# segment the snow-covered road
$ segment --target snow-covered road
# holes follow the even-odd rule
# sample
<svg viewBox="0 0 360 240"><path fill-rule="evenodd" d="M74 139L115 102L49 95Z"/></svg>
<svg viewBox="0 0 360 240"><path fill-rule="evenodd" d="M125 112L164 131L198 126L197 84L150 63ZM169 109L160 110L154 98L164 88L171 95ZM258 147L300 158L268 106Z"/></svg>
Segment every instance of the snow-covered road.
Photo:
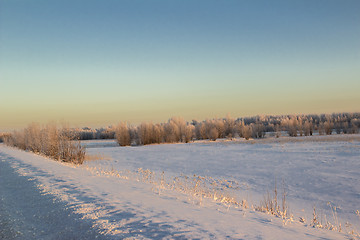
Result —
<svg viewBox="0 0 360 240"><path fill-rule="evenodd" d="M36 179L19 175L11 165L10 162L16 161L19 167L25 168L29 167L17 160L0 151L0 239L96 239L108 239L92 227L92 220L80 220L81 216L75 213L68 207L67 203L59 201L53 195L45 194L37 187L38 182Z"/></svg>

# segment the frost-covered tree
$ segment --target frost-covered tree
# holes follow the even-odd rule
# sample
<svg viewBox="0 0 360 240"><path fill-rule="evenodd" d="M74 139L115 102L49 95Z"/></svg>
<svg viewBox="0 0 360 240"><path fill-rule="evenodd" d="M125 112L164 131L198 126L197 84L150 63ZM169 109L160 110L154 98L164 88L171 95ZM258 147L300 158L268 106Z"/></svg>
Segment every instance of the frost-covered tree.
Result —
<svg viewBox="0 0 360 240"><path fill-rule="evenodd" d="M351 127L350 132L353 134L359 133L359 130L360 120L356 119L352 119L351 122Z"/></svg>
<svg viewBox="0 0 360 240"><path fill-rule="evenodd" d="M263 138L265 135L265 128L263 124L259 122L254 124L252 122L251 126L252 132L252 137L255 138Z"/></svg>
<svg viewBox="0 0 360 240"><path fill-rule="evenodd" d="M166 123L164 127L165 135L165 142L169 143L180 142L181 138L181 134L179 126L177 125L175 121L169 120L168 123Z"/></svg>
<svg viewBox="0 0 360 240"><path fill-rule="evenodd" d="M194 133L195 128L194 125L187 125L185 129L184 140L185 143L189 143L188 142L192 141Z"/></svg>
<svg viewBox="0 0 360 240"><path fill-rule="evenodd" d="M281 129L279 124L276 124L274 127L275 133L275 137L278 138L281 136Z"/></svg>
<svg viewBox="0 0 360 240"><path fill-rule="evenodd" d="M40 125L36 123L33 123L28 126L28 127L24 129L24 135L26 148L31 151L36 153L40 153L42 149L41 142L41 132Z"/></svg>
<svg viewBox="0 0 360 240"><path fill-rule="evenodd" d="M337 120L334 124L334 128L337 134L340 134L341 132L341 123L338 121Z"/></svg>
<svg viewBox="0 0 360 240"><path fill-rule="evenodd" d="M131 145L131 141L129 129L127 123L123 122L119 123L116 129L115 136L117 141L120 146L129 146Z"/></svg>
<svg viewBox="0 0 360 240"><path fill-rule="evenodd" d="M231 118L229 114L228 114L224 121L224 124L225 130L224 134L226 137L231 139L231 138L235 137L236 133L236 128L235 119Z"/></svg>
<svg viewBox="0 0 360 240"><path fill-rule="evenodd" d="M214 126L212 127L210 127L208 131L208 138L213 141L217 141L216 140L218 137L219 133L216 127Z"/></svg>
<svg viewBox="0 0 360 240"><path fill-rule="evenodd" d="M309 121L305 121L305 123L303 125L303 131L305 136L311 136L313 132L312 125L313 124Z"/></svg>
<svg viewBox="0 0 360 240"><path fill-rule="evenodd" d="M319 123L318 127L318 131L319 135L324 135L325 131L324 124L322 121L321 123Z"/></svg>
<svg viewBox="0 0 360 240"><path fill-rule="evenodd" d="M142 122L138 128L138 132L139 140L141 145L145 145L155 143L154 132L154 127L152 123L148 123L144 122L143 123Z"/></svg>
<svg viewBox="0 0 360 240"><path fill-rule="evenodd" d="M324 131L326 135L331 135L332 133L333 127L333 123L329 121L327 121L323 124L324 128Z"/></svg>
<svg viewBox="0 0 360 240"><path fill-rule="evenodd" d="M45 155L57 160L79 164L83 163L85 156L85 150L78 140L77 142L73 139L77 139L76 132L72 131L68 127L64 127L59 129L54 125L49 124L45 127L42 127L38 124L30 124L29 126L21 131L17 131L11 134L8 140L7 138L6 144L12 146L25 150L33 151L33 152Z"/></svg>
<svg viewBox="0 0 360 240"><path fill-rule="evenodd" d="M246 140L249 140L252 135L252 127L249 125L244 125L241 127L242 135Z"/></svg>
<svg viewBox="0 0 360 240"><path fill-rule="evenodd" d="M162 125L158 124L157 124L153 126L153 142L156 143L160 144L161 143L164 141L164 127Z"/></svg>
<svg viewBox="0 0 360 240"><path fill-rule="evenodd" d="M288 118L283 119L281 122L282 127L287 131L289 136L294 137L298 136L297 135L298 121L296 117L294 116L293 115L290 119Z"/></svg>
<svg viewBox="0 0 360 240"><path fill-rule="evenodd" d="M200 139L208 139L207 130L206 123L204 122L202 122L199 127L200 128L199 132L200 130Z"/></svg>

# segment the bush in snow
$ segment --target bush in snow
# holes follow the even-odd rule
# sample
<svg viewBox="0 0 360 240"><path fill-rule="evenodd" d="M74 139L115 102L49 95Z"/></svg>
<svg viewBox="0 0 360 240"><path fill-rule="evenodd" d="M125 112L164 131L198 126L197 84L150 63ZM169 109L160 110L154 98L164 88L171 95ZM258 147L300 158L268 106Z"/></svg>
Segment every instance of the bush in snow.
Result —
<svg viewBox="0 0 360 240"><path fill-rule="evenodd" d="M332 130L334 126L332 122L328 121L324 123L324 131L326 135L330 135L332 134Z"/></svg>
<svg viewBox="0 0 360 240"><path fill-rule="evenodd" d="M251 124L252 132L252 137L255 138L263 138L265 135L265 128L263 124L261 123L257 123L255 124Z"/></svg>
<svg viewBox="0 0 360 240"><path fill-rule="evenodd" d="M192 141L194 133L195 127L192 125L188 124L185 128L185 132L183 138L184 142L187 143L191 141Z"/></svg>
<svg viewBox="0 0 360 240"><path fill-rule="evenodd" d="M35 153L42 154L57 160L79 164L82 164L85 158L85 150L83 146L81 146L80 142L75 140L76 138L73 131L66 127L59 129L54 124L49 124L43 128L39 124L33 123L23 130L14 132L8 137L6 139L5 144L16 147L25 150L31 151Z"/></svg>
<svg viewBox="0 0 360 240"><path fill-rule="evenodd" d="M117 126L115 133L116 139L120 146L130 146L131 144L130 133L127 125L124 121Z"/></svg>
<svg viewBox="0 0 360 240"><path fill-rule="evenodd" d="M242 135L247 141L252 135L252 127L249 125L245 125L247 126L242 126L241 131L242 129Z"/></svg>
<svg viewBox="0 0 360 240"><path fill-rule="evenodd" d="M6 138L10 137L11 134L9 133L0 133L0 143L4 142Z"/></svg>

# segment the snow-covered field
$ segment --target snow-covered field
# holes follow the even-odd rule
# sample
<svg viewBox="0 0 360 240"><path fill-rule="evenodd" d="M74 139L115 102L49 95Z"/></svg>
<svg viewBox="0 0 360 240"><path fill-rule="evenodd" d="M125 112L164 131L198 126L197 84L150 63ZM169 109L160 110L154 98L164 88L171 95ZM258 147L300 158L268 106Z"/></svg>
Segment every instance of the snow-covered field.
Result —
<svg viewBox="0 0 360 240"><path fill-rule="evenodd" d="M54 239L49 237L66 229L67 234L79 238L90 239L97 234L104 238L117 239L225 239L342 239L359 238L345 233L353 230L360 231L360 217L355 212L360 209L360 135L346 136L342 135L295 138L266 139L259 141L236 141L198 142L187 144L169 144L132 147L116 147L115 141L84 141L91 159L78 167L53 161L46 158L0 145L0 191L1 202L9 202L0 206L0 236L16 236L20 239L29 239L29 233L37 235L42 239ZM287 220L254 210L267 193L273 194L276 180L280 199L284 188L287 194L286 198L293 221ZM200 187L191 188L189 182L196 179L208 179L220 185L219 191L240 202L245 199L249 207L238 206L210 198L194 196ZM36 204L36 216L47 213L46 217L39 217L39 230L32 230L28 211L19 208L15 213L11 208L24 206L15 202L26 200L13 195L18 190L10 184L15 181L21 186L32 183L32 188L28 187L26 199L35 197L40 204ZM338 228L341 222L342 233L310 227L314 205L319 219L324 224L328 221ZM70 220L53 221L48 209L53 209L61 218L66 217ZM81 228L71 227L63 224L70 221ZM15 169L13 173L8 173L2 169ZM40 226L41 218L48 227ZM306 220L304 224L299 222L300 217ZM187 192L180 190L190 186ZM336 211L330 210L330 206L336 207ZM208 191L216 191L215 186ZM23 224L24 228L19 227L19 222ZM177 188L180 183L187 184ZM42 194L36 193L36 188Z"/></svg>

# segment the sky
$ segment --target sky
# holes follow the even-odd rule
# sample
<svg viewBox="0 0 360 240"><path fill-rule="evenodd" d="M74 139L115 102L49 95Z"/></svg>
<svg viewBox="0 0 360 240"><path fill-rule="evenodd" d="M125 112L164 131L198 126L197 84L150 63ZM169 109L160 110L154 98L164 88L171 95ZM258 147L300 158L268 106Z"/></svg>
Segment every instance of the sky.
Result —
<svg viewBox="0 0 360 240"><path fill-rule="evenodd" d="M137 124L143 121L164 122L173 116L182 116L186 120L224 117L227 113L234 117L265 115L352 112L360 112L360 0L299 0L291 1L229 0L225 1L201 0L7 0L0 0L0 130L21 128L32 122L64 121L76 126L105 126L123 121Z"/></svg>

